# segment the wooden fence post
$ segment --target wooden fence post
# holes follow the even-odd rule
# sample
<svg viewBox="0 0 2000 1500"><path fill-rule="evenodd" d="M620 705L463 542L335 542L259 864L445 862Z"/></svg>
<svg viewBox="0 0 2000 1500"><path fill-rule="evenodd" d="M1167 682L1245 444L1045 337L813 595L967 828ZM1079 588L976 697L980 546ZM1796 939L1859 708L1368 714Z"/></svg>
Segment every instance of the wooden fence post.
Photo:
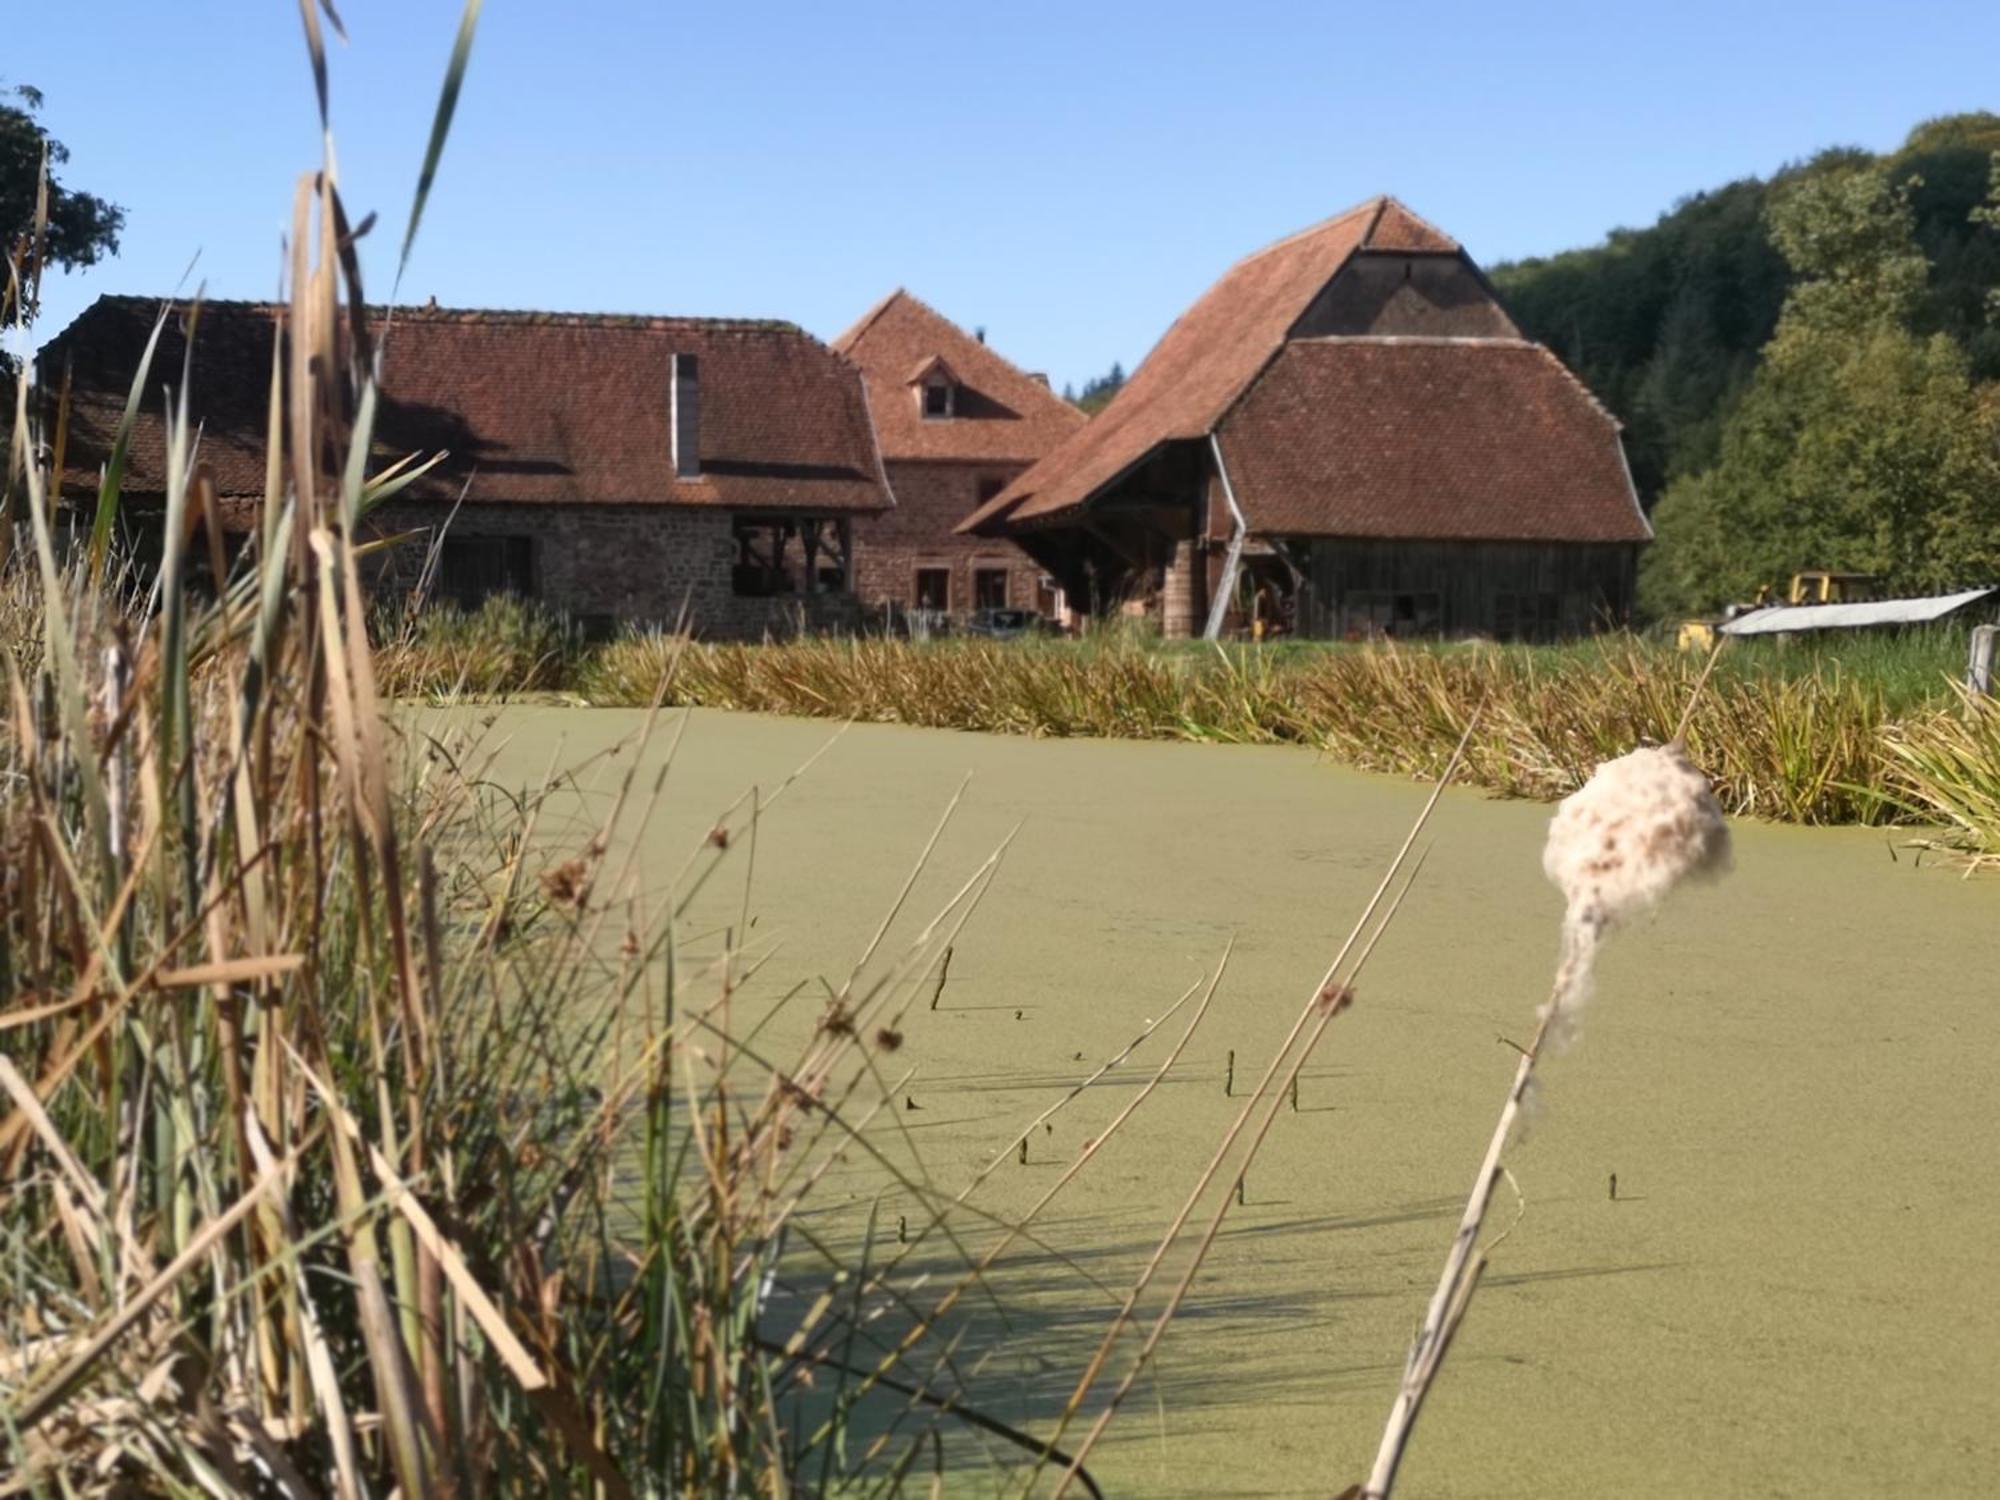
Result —
<svg viewBox="0 0 2000 1500"><path fill-rule="evenodd" d="M1990 695L1994 692L1994 675L1996 642L2000 642L2000 626L1985 624L1972 629L1966 682L1968 689L1975 694Z"/></svg>

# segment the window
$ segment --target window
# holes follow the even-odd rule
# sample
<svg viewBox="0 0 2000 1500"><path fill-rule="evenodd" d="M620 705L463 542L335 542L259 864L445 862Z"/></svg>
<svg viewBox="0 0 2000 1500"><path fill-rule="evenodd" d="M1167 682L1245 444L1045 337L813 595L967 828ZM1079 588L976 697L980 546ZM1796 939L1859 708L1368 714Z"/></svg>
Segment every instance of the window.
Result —
<svg viewBox="0 0 2000 1500"><path fill-rule="evenodd" d="M978 610L1004 609L1008 606L1009 578L1008 570L1004 568L977 568L974 573L974 608Z"/></svg>
<svg viewBox="0 0 2000 1500"><path fill-rule="evenodd" d="M732 570L732 591L738 597L766 597L796 592L786 549L794 527L788 522L737 517L732 525L737 557Z"/></svg>
<svg viewBox="0 0 2000 1500"><path fill-rule="evenodd" d="M1340 635L1349 639L1404 638L1436 636L1442 632L1441 596L1434 592L1395 593L1364 591L1351 591L1342 597L1340 612Z"/></svg>
<svg viewBox="0 0 2000 1500"><path fill-rule="evenodd" d="M521 536L446 536L439 546L433 596L468 610L477 609L486 598L500 594L513 594L524 598L533 596L533 539Z"/></svg>
<svg viewBox="0 0 2000 1500"><path fill-rule="evenodd" d="M950 609L950 569L941 567L917 569L915 575L915 605L916 609L943 613Z"/></svg>
<svg viewBox="0 0 2000 1500"><path fill-rule="evenodd" d="M925 419L947 419L953 415L954 399L954 388L948 381L926 381L921 390L922 410Z"/></svg>

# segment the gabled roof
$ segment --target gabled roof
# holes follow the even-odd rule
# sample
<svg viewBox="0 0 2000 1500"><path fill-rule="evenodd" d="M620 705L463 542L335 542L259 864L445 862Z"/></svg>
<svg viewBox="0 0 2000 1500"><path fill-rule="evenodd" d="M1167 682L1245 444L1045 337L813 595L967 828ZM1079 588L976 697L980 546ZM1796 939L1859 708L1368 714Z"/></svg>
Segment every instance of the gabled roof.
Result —
<svg viewBox="0 0 2000 1500"><path fill-rule="evenodd" d="M1030 463L1056 446L1086 422L1085 415L1047 387L900 287L868 311L856 324L834 340L832 347L859 365L865 377L881 449L885 459ZM949 420L925 420L909 387L937 363L945 365L955 383L954 414Z"/></svg>
<svg viewBox="0 0 2000 1500"><path fill-rule="evenodd" d="M940 355L930 354L921 359L905 383L915 384L935 374L945 381L956 382L958 377L951 367Z"/></svg>
<svg viewBox="0 0 2000 1500"><path fill-rule="evenodd" d="M858 513L890 506L858 370L790 322L408 308L371 318L383 343L382 396L375 447L378 461L445 450L451 456L405 494L411 498L496 503L664 504ZM225 498L263 493L267 392L280 308L263 303L204 302L196 329L190 411L202 424L201 456ZM44 380L59 384L65 359L74 370L68 465L88 471L104 461L159 303L150 299L103 296L38 356ZM185 344L182 315L169 318L135 434L125 488L140 497L164 490L164 387L180 383ZM677 482L671 458L668 370L675 352L698 357L700 478Z"/></svg>
<svg viewBox="0 0 2000 1500"><path fill-rule="evenodd" d="M975 531L1006 521L1036 520L1073 509L1133 468L1165 442L1204 437L1277 351L1318 293L1357 252L1460 256L1459 243L1391 197L1379 196L1255 252L1236 263L1172 325L1112 402L1085 428L961 524L960 531Z"/></svg>
<svg viewBox="0 0 2000 1500"><path fill-rule="evenodd" d="M1424 540L1642 542L1651 537L1625 467L1616 421L1545 347L1519 339L1332 337L1291 341L1222 420L1217 436L1235 496L1252 533Z"/></svg>
<svg viewBox="0 0 2000 1500"><path fill-rule="evenodd" d="M1321 223L1280 240L1238 261L1170 327L1116 397L1093 421L960 526L966 532L1000 521L1043 517L1077 507L1168 441L1204 437L1281 345L1315 296L1357 251L1368 249L1413 253L1458 254L1459 244L1387 196L1374 198Z"/></svg>

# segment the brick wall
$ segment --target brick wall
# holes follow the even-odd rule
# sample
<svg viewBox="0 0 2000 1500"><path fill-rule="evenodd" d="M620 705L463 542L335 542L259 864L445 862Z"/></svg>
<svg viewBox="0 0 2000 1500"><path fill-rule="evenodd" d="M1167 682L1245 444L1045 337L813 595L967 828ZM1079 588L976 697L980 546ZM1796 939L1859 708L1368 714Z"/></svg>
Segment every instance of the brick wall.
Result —
<svg viewBox="0 0 2000 1500"><path fill-rule="evenodd" d="M621 505L467 505L451 521L451 536L529 537L534 597L578 619L604 617L619 624L672 626L685 614L695 633L712 638L748 638L856 626L859 617L852 594L738 598L731 587L735 557L731 512L718 508ZM370 518L374 530L387 533L442 525L449 508L393 503ZM422 542L399 549L384 565L376 586L388 592L413 585L423 560Z"/></svg>
<svg viewBox="0 0 2000 1500"><path fill-rule="evenodd" d="M975 572L986 569L1007 571L1007 606L1037 608L1036 584L1043 571L1009 541L959 536L952 529L981 502L982 481L1004 483L1020 472L1024 465L892 461L885 465L897 505L893 511L855 521L856 591L864 610L886 604L915 605L918 569L941 568L949 572L949 608L954 615L965 615L974 608Z"/></svg>

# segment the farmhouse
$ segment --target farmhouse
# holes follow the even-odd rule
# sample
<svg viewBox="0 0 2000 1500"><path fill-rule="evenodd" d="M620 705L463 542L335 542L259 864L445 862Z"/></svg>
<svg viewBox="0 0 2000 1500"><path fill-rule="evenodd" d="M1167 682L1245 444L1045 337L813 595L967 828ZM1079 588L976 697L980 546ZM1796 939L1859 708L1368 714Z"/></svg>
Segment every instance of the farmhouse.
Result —
<svg viewBox="0 0 2000 1500"><path fill-rule="evenodd" d="M957 524L1085 423L1082 412L1051 392L1044 377L1027 374L903 289L880 301L832 345L862 370L896 508L857 522L858 589L862 602L957 615L997 607L1053 609L1043 570L1004 538L960 535Z"/></svg>
<svg viewBox="0 0 2000 1500"><path fill-rule="evenodd" d="M1391 198L1377 198L1242 259L1178 319L1111 404L960 525L970 536L1011 538L1091 611L1144 610L1173 638L1257 625L1319 637L1473 635L1550 640L1627 619L1638 548L1652 536L1627 472L1617 422L1547 349L1523 338L1462 246Z"/></svg>
<svg viewBox="0 0 2000 1500"><path fill-rule="evenodd" d="M369 519L376 532L439 535L434 593L468 606L499 591L543 599L591 625L686 622L701 634L730 637L855 623L853 525L892 506L857 369L789 322L423 309L397 310L383 340L382 399L374 443L377 463L443 451L446 460ZM190 408L203 426L198 460L213 480L227 526L241 534L266 486L267 395L282 309L264 304L213 302L199 308ZM158 305L143 298L101 297L38 356L45 388L71 379L72 413L65 463L71 474L94 474L107 456ZM125 485L137 531L157 527L164 487L165 388L181 382L186 323L171 317L141 405ZM394 551L376 586L390 591L415 585L425 549Z"/></svg>

